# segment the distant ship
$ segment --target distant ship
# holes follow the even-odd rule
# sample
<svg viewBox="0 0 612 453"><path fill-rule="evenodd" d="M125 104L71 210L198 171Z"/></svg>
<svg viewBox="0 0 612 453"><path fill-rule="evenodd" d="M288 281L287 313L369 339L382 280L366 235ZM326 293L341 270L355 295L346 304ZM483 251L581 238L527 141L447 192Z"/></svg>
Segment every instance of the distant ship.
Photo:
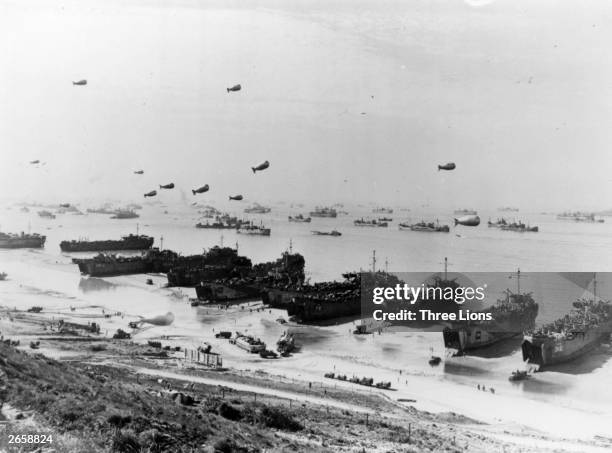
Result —
<svg viewBox="0 0 612 453"><path fill-rule="evenodd" d="M222 216L217 216L213 222L199 223L196 224L196 228L209 229L236 229L244 223L249 223L246 221L240 220L236 217L233 217L226 214Z"/></svg>
<svg viewBox="0 0 612 453"><path fill-rule="evenodd" d="M503 226L507 226L508 224L508 222L504 219L506 218L500 218L502 219L498 219L494 222L493 223L490 219L488 222L488 227L499 228L500 228Z"/></svg>
<svg viewBox="0 0 612 453"><path fill-rule="evenodd" d="M25 234L22 232L19 234L4 233L0 232L0 248L41 248L45 246L46 236L42 236L38 234Z"/></svg>
<svg viewBox="0 0 612 453"><path fill-rule="evenodd" d="M137 213L132 210L119 210L114 213L116 214L110 217L113 219L127 219L138 218L139 216Z"/></svg>
<svg viewBox="0 0 612 453"><path fill-rule="evenodd" d="M507 231L524 232L538 232L540 227L536 226L530 226L526 225L520 221L519 222L515 222L500 226L500 229Z"/></svg>
<svg viewBox="0 0 612 453"><path fill-rule="evenodd" d="M334 208L320 207L316 207L315 210L310 212L310 216L313 217L319 217L336 218L337 216L337 212Z"/></svg>
<svg viewBox="0 0 612 453"><path fill-rule="evenodd" d="M499 210L497 211L504 212L518 212L519 210L518 208L512 207L501 207L497 209Z"/></svg>
<svg viewBox="0 0 612 453"><path fill-rule="evenodd" d="M251 222L246 224L241 224L237 229L237 233L242 234L253 235L266 236L270 236L271 233L271 229L263 226L264 225L256 225Z"/></svg>
<svg viewBox="0 0 612 453"><path fill-rule="evenodd" d="M311 217L305 217L301 214L299 214L295 216L288 216L288 220L289 222L306 223L310 223L311 221Z"/></svg>
<svg viewBox="0 0 612 453"><path fill-rule="evenodd" d="M395 211L392 208L380 207L376 208L375 207L372 211L373 213L382 214L391 214Z"/></svg>
<svg viewBox="0 0 612 453"><path fill-rule="evenodd" d="M558 220L569 220L577 222L596 223L604 223L604 219L597 219L593 213L573 212L563 212L565 213L558 214L557 217Z"/></svg>
<svg viewBox="0 0 612 453"><path fill-rule="evenodd" d="M445 347L458 350L460 352L492 345L500 341L520 335L524 330L533 328L539 309L538 305L533 299L530 293L513 293L508 290L505 299L498 300L496 304L482 311L484 313L491 313L493 321L471 321L454 323L443 330L443 335Z"/></svg>
<svg viewBox="0 0 612 453"><path fill-rule="evenodd" d="M45 210L43 210L38 212L38 215L43 218L55 219L56 217L54 214L49 211Z"/></svg>
<svg viewBox="0 0 612 453"><path fill-rule="evenodd" d="M314 235L323 236L341 236L341 232L340 232L336 230L333 230L329 232L325 231L312 231L313 236Z"/></svg>
<svg viewBox="0 0 612 453"><path fill-rule="evenodd" d="M531 364L538 364L540 370L547 366L571 360L581 356L590 350L596 347L603 341L609 338L612 331L612 304L608 301L597 300L596 291L594 299L584 300L578 300L573 303L574 307L569 314L551 323L526 333L522 345L523 360Z"/></svg>
<svg viewBox="0 0 612 453"><path fill-rule="evenodd" d="M454 211L454 215L461 215L459 216L468 215L476 215L478 214L476 210L468 209L459 209Z"/></svg>
<svg viewBox="0 0 612 453"><path fill-rule="evenodd" d="M79 240L64 241L60 242L60 247L62 251L67 252L100 251L134 250L142 250L151 249L155 238L144 235L131 235L124 236L119 240L99 240L95 241Z"/></svg>
<svg viewBox="0 0 612 453"><path fill-rule="evenodd" d="M243 212L248 213L263 214L271 212L271 208L262 206L258 204L254 204L253 206L245 208Z"/></svg>
<svg viewBox="0 0 612 453"><path fill-rule="evenodd" d="M407 230L425 232L444 232L449 233L450 229L448 225L441 225L438 223L429 222L427 223L423 221L414 224L404 223L400 223L398 226L399 230Z"/></svg>
<svg viewBox="0 0 612 453"><path fill-rule="evenodd" d="M86 211L89 213L102 214L115 214L116 211L107 207L103 207L99 208L88 208Z"/></svg>
<svg viewBox="0 0 612 453"><path fill-rule="evenodd" d="M354 224L355 226L368 227L388 227L388 223L386 222L382 222L375 220L369 220L361 218L362 219L358 219L354 220Z"/></svg>

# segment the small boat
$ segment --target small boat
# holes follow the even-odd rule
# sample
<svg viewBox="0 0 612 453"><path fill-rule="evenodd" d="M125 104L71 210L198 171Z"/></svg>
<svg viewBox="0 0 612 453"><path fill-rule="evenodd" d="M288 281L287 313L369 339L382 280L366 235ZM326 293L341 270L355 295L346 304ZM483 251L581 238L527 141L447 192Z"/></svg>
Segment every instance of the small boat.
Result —
<svg viewBox="0 0 612 453"><path fill-rule="evenodd" d="M386 222L380 222L376 220L369 220L361 218L362 219L357 219L353 222L355 226L368 227L388 227L388 223Z"/></svg>
<svg viewBox="0 0 612 453"><path fill-rule="evenodd" d="M340 232L336 230L332 230L331 232L319 231L312 231L313 236L314 235L323 236L341 236L341 234Z"/></svg>
<svg viewBox="0 0 612 453"><path fill-rule="evenodd" d="M433 366L437 366L438 365L441 363L441 358L438 356L431 356L430 360L428 361L429 365Z"/></svg>
<svg viewBox="0 0 612 453"><path fill-rule="evenodd" d="M288 221L291 222L306 223L310 223L311 221L311 217L305 217L301 214L296 215L298 216L288 216Z"/></svg>
<svg viewBox="0 0 612 453"><path fill-rule="evenodd" d="M513 382L525 380L529 378L529 375L527 371L515 370L517 371L513 371L511 375L508 379Z"/></svg>

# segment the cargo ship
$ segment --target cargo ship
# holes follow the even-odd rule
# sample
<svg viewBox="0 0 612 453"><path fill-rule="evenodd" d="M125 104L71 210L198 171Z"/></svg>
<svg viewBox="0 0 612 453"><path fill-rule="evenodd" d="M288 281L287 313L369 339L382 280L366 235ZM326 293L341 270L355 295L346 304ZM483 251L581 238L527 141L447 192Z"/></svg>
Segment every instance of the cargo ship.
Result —
<svg viewBox="0 0 612 453"><path fill-rule="evenodd" d="M366 227L388 227L388 223L386 222L382 222L375 220L370 220L362 218L354 220L354 224L355 226Z"/></svg>
<svg viewBox="0 0 612 453"><path fill-rule="evenodd" d="M256 235L263 236L270 236L271 232L271 229L263 226L264 225L256 225L252 222L247 223L241 223L236 230L238 234Z"/></svg>
<svg viewBox="0 0 612 453"><path fill-rule="evenodd" d="M573 302L574 307L570 313L554 322L528 332L524 336L522 344L522 351L523 361L538 365L540 370L548 366L569 361L583 355L594 348L600 345L602 341L609 339L612 331L612 304L608 301L597 300L596 294L594 299L583 299Z"/></svg>
<svg viewBox="0 0 612 453"><path fill-rule="evenodd" d="M119 240L101 240L93 241L81 240L61 241L60 246L61 250L65 252L79 252L102 251L135 250L142 250L151 249L155 238L144 235L131 235L124 236Z"/></svg>
<svg viewBox="0 0 612 453"><path fill-rule="evenodd" d="M320 207L316 207L314 211L311 211L309 215L312 217L327 218L336 218L337 216L337 212L334 208Z"/></svg>
<svg viewBox="0 0 612 453"><path fill-rule="evenodd" d="M427 222L422 221L415 224L404 223L400 223L398 226L399 230L405 230L425 232L444 232L449 233L450 229L448 225L440 225L439 223Z"/></svg>
<svg viewBox="0 0 612 453"><path fill-rule="evenodd" d="M462 352L492 345L500 341L521 335L527 329L533 328L539 307L532 297L530 293L513 293L507 289L505 299L499 301L494 305L485 309L480 313L489 313L493 316L491 321L469 321L452 323L450 327L444 327L443 334L445 347Z"/></svg>
<svg viewBox="0 0 612 453"><path fill-rule="evenodd" d="M37 234L26 234L22 231L20 234L4 233L0 232L0 248L43 248L47 237Z"/></svg>
<svg viewBox="0 0 612 453"><path fill-rule="evenodd" d="M216 303L255 300L260 299L264 290L268 288L281 287L303 283L305 260L301 254L295 254L290 251L285 251L278 260L256 264L246 276L220 279L204 282L195 287L198 300Z"/></svg>

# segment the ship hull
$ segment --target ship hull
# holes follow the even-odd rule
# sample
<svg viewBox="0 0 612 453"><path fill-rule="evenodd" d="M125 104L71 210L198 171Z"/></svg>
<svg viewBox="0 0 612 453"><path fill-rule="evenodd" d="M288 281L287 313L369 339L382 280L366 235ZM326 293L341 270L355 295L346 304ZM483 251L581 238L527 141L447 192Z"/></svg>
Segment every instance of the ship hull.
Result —
<svg viewBox="0 0 612 453"><path fill-rule="evenodd" d="M43 248L46 240L46 236L42 236L38 238L29 238L25 239L21 238L13 239L0 239L0 248L5 249L30 248Z"/></svg>
<svg viewBox="0 0 612 453"><path fill-rule="evenodd" d="M356 315L361 312L361 301L360 297L352 297L340 300L336 300L332 301L328 300L301 296L296 296L286 307L289 316L293 316L304 323L322 321L337 318Z"/></svg>
<svg viewBox="0 0 612 453"><path fill-rule="evenodd" d="M523 361L540 366L540 370L545 367L573 360L579 357L585 353L598 346L609 337L612 330L612 321L603 325L585 332L575 332L572 339L534 336L526 335L523 340L522 349Z"/></svg>
<svg viewBox="0 0 612 453"><path fill-rule="evenodd" d="M446 348L453 349L460 351L467 351L490 346L501 341L509 339L521 334L517 332L490 332L480 328L462 329L450 329L446 328L443 332L444 343Z"/></svg>
<svg viewBox="0 0 612 453"><path fill-rule="evenodd" d="M206 284L196 286L196 295L200 301L207 301L213 303L233 302L259 300L262 296L262 288L257 285L229 285L214 283L204 283Z"/></svg>
<svg viewBox="0 0 612 453"><path fill-rule="evenodd" d="M126 240L89 241L64 241L60 243L60 249L65 252L81 252L104 251L142 250L146 250L152 247L154 240L152 237Z"/></svg>
<svg viewBox="0 0 612 453"><path fill-rule="evenodd" d="M85 275L89 275L93 277L104 277L137 274L152 272L152 264L142 259L138 260L130 261L117 261L105 263L99 262L95 262L92 260L84 260L77 263L79 267L80 272Z"/></svg>

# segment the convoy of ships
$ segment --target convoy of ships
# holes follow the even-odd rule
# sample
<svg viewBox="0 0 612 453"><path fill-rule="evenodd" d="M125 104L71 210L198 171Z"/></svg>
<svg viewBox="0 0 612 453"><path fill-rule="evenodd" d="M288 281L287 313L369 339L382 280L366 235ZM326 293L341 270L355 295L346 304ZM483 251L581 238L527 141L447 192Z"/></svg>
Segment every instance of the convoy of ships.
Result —
<svg viewBox="0 0 612 453"><path fill-rule="evenodd" d="M214 247L200 254L184 256L175 252L154 247L154 240L151 236L131 234L116 240L80 240L62 241L59 246L63 252L101 252L92 258L72 258L82 275L100 277L161 272L167 276L168 286L194 287L197 296L192 305L229 303L258 300L271 307L286 310L290 319L300 323L319 323L346 317L360 318L362 307L361 295L364 290L361 271L342 273L343 280L310 284L305 279L305 261L302 255L287 250L275 261L253 264L249 258L239 255L237 248ZM466 321L446 323L442 334L445 346L460 355L523 334L522 351L524 362L543 368L577 358L609 338L612 331L612 305L596 298L575 301L573 311L556 321L536 328L538 305L530 294L507 290L504 298L481 312L492 314L492 321ZM259 223L224 214L208 206L203 217L213 220L196 224L196 228L233 229L240 234L270 236L271 229ZM43 248L47 237L38 234L21 234L0 233L0 248ZM449 226L434 222L399 222L398 229L422 232L450 232ZM539 227L501 218L494 222L488 221L488 227L517 232L537 232ZM288 216L288 222L309 223L316 217L336 218L338 214L335 208L318 207L308 215ZM376 219L358 218L352 223L359 227L386 227L394 219L384 217ZM103 207L89 212L113 214L115 218L131 218L139 216L132 210L113 210ZM588 222L599 222L594 216L581 213L563 213L557 218ZM378 285L399 282L396 276L381 271L372 272ZM270 212L270 208L254 204L244 212L262 214ZM375 208L372 212L378 214L392 214L391 208ZM317 235L341 236L341 232L312 231ZM118 256L113 252L140 251L140 255ZM452 281L436 278L434 285L454 285ZM476 211L464 209L454 213L463 215L476 215ZM54 216L50 211L38 211L41 217ZM518 372L513 380L521 380L524 375ZM502 212L516 212L511 208L502 208ZM65 209L75 210L69 205Z"/></svg>

